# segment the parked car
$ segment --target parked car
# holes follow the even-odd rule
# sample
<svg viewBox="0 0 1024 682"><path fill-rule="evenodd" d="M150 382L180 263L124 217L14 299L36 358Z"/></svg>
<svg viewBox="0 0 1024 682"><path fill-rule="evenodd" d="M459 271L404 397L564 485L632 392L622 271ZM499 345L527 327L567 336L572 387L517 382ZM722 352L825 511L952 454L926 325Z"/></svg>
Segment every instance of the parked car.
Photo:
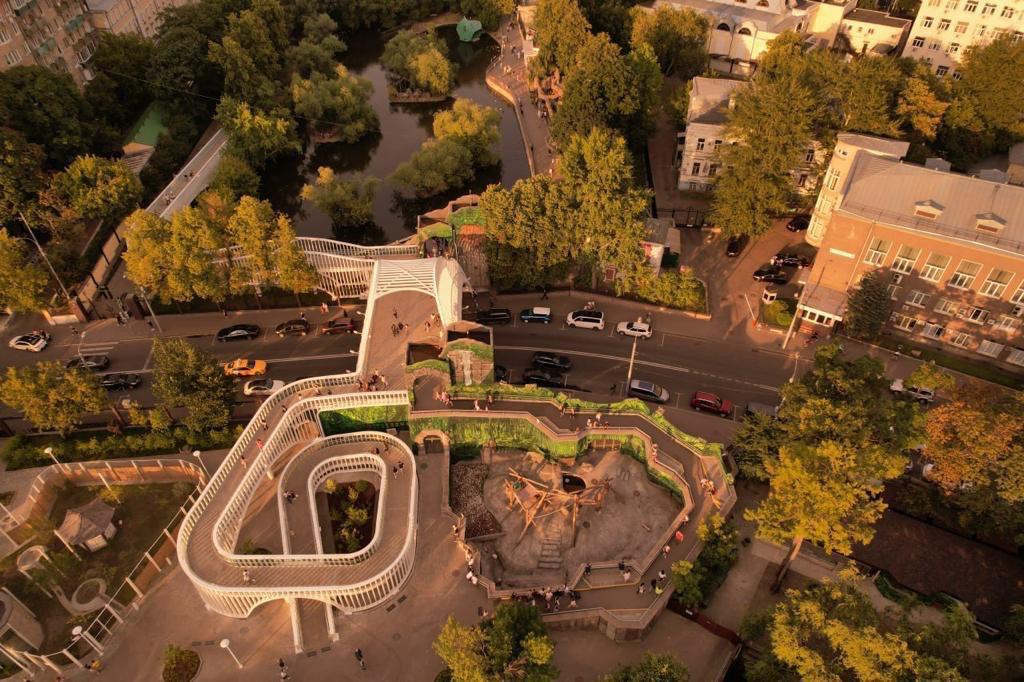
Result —
<svg viewBox="0 0 1024 682"><path fill-rule="evenodd" d="M261 376L265 374L267 370L267 363L262 360L253 360L241 358L232 361L224 365L224 371L226 375L235 377L244 376Z"/></svg>
<svg viewBox="0 0 1024 682"><path fill-rule="evenodd" d="M490 326L508 324L512 322L512 315L511 310L504 308L492 308L479 311L476 316L476 322L480 324Z"/></svg>
<svg viewBox="0 0 1024 682"><path fill-rule="evenodd" d="M565 356L547 352L535 352L532 357L532 366L536 368L551 369L561 372L566 372L570 371L572 367L572 363L571 359Z"/></svg>
<svg viewBox="0 0 1024 682"><path fill-rule="evenodd" d="M245 324L236 324L219 330L216 335L216 341L221 342L240 340L251 340L259 337L260 333L260 329L257 325Z"/></svg>
<svg viewBox="0 0 1024 682"><path fill-rule="evenodd" d="M356 322L351 318L345 317L330 320L321 325L319 330L321 335L333 335L347 333L354 333L356 330Z"/></svg>
<svg viewBox="0 0 1024 682"><path fill-rule="evenodd" d="M734 407L733 403L720 397L713 393L701 391L696 391L691 398L691 407L698 411L706 411L713 412L724 417L731 417L733 413Z"/></svg>
<svg viewBox="0 0 1024 682"><path fill-rule="evenodd" d="M306 319L296 318L277 325L275 332L279 337L292 336L304 336L309 333L311 326Z"/></svg>
<svg viewBox="0 0 1024 682"><path fill-rule="evenodd" d="M553 371L535 368L529 368L524 371L523 376L524 383L529 384L534 384L545 387L563 387L565 384L565 377L563 374Z"/></svg>
<svg viewBox="0 0 1024 682"><path fill-rule="evenodd" d="M780 252L771 259L771 265L782 267L795 267L799 269L810 266L812 262L808 257L792 252Z"/></svg>
<svg viewBox="0 0 1024 682"><path fill-rule="evenodd" d="M101 385L108 390L127 390L137 388L142 382L142 378L137 374L112 373L101 376Z"/></svg>
<svg viewBox="0 0 1024 682"><path fill-rule="evenodd" d="M495 365L493 370L494 374L494 382L499 383L504 383L508 381L509 377L509 371L506 367L499 365Z"/></svg>
<svg viewBox="0 0 1024 682"><path fill-rule="evenodd" d="M547 307L534 307L521 311L520 316L520 320L524 323L538 323L549 324L552 318L551 309Z"/></svg>
<svg viewBox="0 0 1024 682"><path fill-rule="evenodd" d="M86 356L77 356L69 360L65 365L67 369L82 368L96 371L106 369L110 364L110 357L103 355L90 355Z"/></svg>
<svg viewBox="0 0 1024 682"><path fill-rule="evenodd" d="M651 325L645 322L634 321L628 322L621 322L617 324L616 329L617 334L627 336L646 338L651 338L653 331Z"/></svg>
<svg viewBox="0 0 1024 682"><path fill-rule="evenodd" d="M603 312L594 310L578 310L572 312L567 315L566 322L567 326L579 328L603 330L605 325Z"/></svg>
<svg viewBox="0 0 1024 682"><path fill-rule="evenodd" d="M50 333L45 332L32 332L32 333L20 335L13 338L9 341L9 347L13 349L30 352L39 352L47 347L51 339Z"/></svg>
<svg viewBox="0 0 1024 682"><path fill-rule="evenodd" d="M894 396L916 400L923 405L931 403L935 400L935 394L933 390L926 388L905 385L903 379L896 379L890 383L890 390Z"/></svg>
<svg viewBox="0 0 1024 682"><path fill-rule="evenodd" d="M269 395L284 387L286 382L267 378L255 379L246 382L243 387L243 394L247 396L258 395L260 396Z"/></svg>
<svg viewBox="0 0 1024 682"><path fill-rule="evenodd" d="M656 384L646 381L634 379L630 383L628 389L628 395L646 401L658 403L667 403L671 395L668 390Z"/></svg>
<svg viewBox="0 0 1024 682"><path fill-rule="evenodd" d="M784 270L776 266L771 266L758 269L753 274L753 280L775 284L784 284L788 282L789 276Z"/></svg>
<svg viewBox="0 0 1024 682"><path fill-rule="evenodd" d="M749 241L749 237L744 234L740 235L735 235L729 238L726 248L726 255L729 257L737 257L745 247Z"/></svg>
<svg viewBox="0 0 1024 682"><path fill-rule="evenodd" d="M805 214L801 214L793 217L787 224L787 230L794 232L804 231L808 229L810 220L810 216Z"/></svg>

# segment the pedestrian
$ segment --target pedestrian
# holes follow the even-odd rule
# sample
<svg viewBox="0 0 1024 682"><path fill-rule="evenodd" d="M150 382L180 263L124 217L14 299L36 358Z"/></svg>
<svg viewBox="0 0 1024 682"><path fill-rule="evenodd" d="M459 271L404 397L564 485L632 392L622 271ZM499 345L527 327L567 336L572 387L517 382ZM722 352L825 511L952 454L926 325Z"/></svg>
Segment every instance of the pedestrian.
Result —
<svg viewBox="0 0 1024 682"><path fill-rule="evenodd" d="M471 582L474 576L474 572L473 572L472 568L470 568L465 576L467 580ZM457 529L453 525L453 529Z"/></svg>
<svg viewBox="0 0 1024 682"><path fill-rule="evenodd" d="M396 465L392 467L393 478L397 478L399 473L399 469L397 465Z"/></svg>
<svg viewBox="0 0 1024 682"><path fill-rule="evenodd" d="M329 312L328 304L326 302L322 302L320 307L321 313L326 314Z"/></svg>
<svg viewBox="0 0 1024 682"><path fill-rule="evenodd" d="M306 320L306 315L305 311L301 311L300 314L300 319L304 321Z"/></svg>
<svg viewBox="0 0 1024 682"><path fill-rule="evenodd" d="M646 591L646 584L644 581L640 581L640 582L637 589L637 594L644 594Z"/></svg>
<svg viewBox="0 0 1024 682"><path fill-rule="evenodd" d="M666 571L662 569L662 570L659 571L658 576L658 580L659 582L663 582L667 577Z"/></svg>
<svg viewBox="0 0 1024 682"><path fill-rule="evenodd" d="M663 585L659 584L655 586L654 591L656 595L660 595L664 592L665 588Z"/></svg>
<svg viewBox="0 0 1024 682"><path fill-rule="evenodd" d="M476 411L480 411L481 407L478 399L477 399L475 400L474 401L474 410Z"/></svg>
<svg viewBox="0 0 1024 682"><path fill-rule="evenodd" d="M264 443L262 439L258 438L256 440L256 444L259 450L262 450L264 446Z"/></svg>
<svg viewBox="0 0 1024 682"><path fill-rule="evenodd" d="M394 319L398 320L398 312L397 307L394 307L392 312Z"/></svg>
<svg viewBox="0 0 1024 682"><path fill-rule="evenodd" d="M283 671L287 670L287 666L283 659L279 657L278 661L278 665L280 670Z"/></svg>
<svg viewBox="0 0 1024 682"><path fill-rule="evenodd" d="M261 422L262 430L266 431L268 427L268 421L266 415L262 415L264 416L261 416Z"/></svg>
<svg viewBox="0 0 1024 682"><path fill-rule="evenodd" d="M611 385L609 389L609 393L615 395L617 392L617 382Z"/></svg>
<svg viewBox="0 0 1024 682"><path fill-rule="evenodd" d="M566 406L564 402L559 404L559 410L560 416L564 416L566 408Z"/></svg>
<svg viewBox="0 0 1024 682"><path fill-rule="evenodd" d="M87 669L92 672L99 674L102 672L103 666L99 659L92 659L89 664Z"/></svg>
<svg viewBox="0 0 1024 682"><path fill-rule="evenodd" d="M244 585L248 585L252 583L252 578L250 573L248 569L243 569L242 578Z"/></svg>
<svg viewBox="0 0 1024 682"><path fill-rule="evenodd" d="M399 473L402 473L404 470L404 461L399 461L398 466Z"/></svg>
<svg viewBox="0 0 1024 682"><path fill-rule="evenodd" d="M568 606L569 609L573 609L577 607L577 602L574 594L570 599L570 602Z"/></svg>
<svg viewBox="0 0 1024 682"><path fill-rule="evenodd" d="M624 561L620 561L617 567L620 572L624 572L626 569L626 565Z"/></svg>
<svg viewBox="0 0 1024 682"><path fill-rule="evenodd" d="M671 545L667 544L662 548L662 553L665 558L668 558L671 550Z"/></svg>
<svg viewBox="0 0 1024 682"><path fill-rule="evenodd" d="M486 398L486 402L488 406L489 406L493 405L494 401L493 395L489 392L488 391Z"/></svg>
<svg viewBox="0 0 1024 682"><path fill-rule="evenodd" d="M280 674L280 679L282 680L286 680L290 679L290 677L286 671L281 669Z"/></svg>
<svg viewBox="0 0 1024 682"><path fill-rule="evenodd" d="M681 544L684 540L684 532L680 529L675 530L674 538L676 543Z"/></svg>
<svg viewBox="0 0 1024 682"><path fill-rule="evenodd" d="M624 582L628 583L631 579L632 575L631 570L627 568L627 570L623 572L622 577Z"/></svg>
<svg viewBox="0 0 1024 682"><path fill-rule="evenodd" d="M366 667L363 653L360 648L357 648L354 653L354 655L362 671L366 671Z"/></svg>
<svg viewBox="0 0 1024 682"><path fill-rule="evenodd" d="M586 563L584 567L584 571L583 573L584 577L589 577L592 571L592 567L590 563Z"/></svg>
<svg viewBox="0 0 1024 682"><path fill-rule="evenodd" d="M240 454L240 456L239 460L243 470L247 469L247 462L246 458L244 454Z"/></svg>
<svg viewBox="0 0 1024 682"><path fill-rule="evenodd" d="M542 287L542 293L541 300L548 300L548 290L546 285L545 285L543 286Z"/></svg>
<svg viewBox="0 0 1024 682"><path fill-rule="evenodd" d="M652 591L656 591L656 589L658 586L657 580L655 579L651 579L650 584L650 588Z"/></svg>

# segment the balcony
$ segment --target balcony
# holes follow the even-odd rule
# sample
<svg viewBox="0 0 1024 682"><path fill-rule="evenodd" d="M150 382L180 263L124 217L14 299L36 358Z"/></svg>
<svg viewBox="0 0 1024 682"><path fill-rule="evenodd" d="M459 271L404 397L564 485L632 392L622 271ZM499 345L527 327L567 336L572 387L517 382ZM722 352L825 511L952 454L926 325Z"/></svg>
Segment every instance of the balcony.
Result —
<svg viewBox="0 0 1024 682"><path fill-rule="evenodd" d="M29 12L35 5L36 0L9 0L12 9L16 15L20 17Z"/></svg>

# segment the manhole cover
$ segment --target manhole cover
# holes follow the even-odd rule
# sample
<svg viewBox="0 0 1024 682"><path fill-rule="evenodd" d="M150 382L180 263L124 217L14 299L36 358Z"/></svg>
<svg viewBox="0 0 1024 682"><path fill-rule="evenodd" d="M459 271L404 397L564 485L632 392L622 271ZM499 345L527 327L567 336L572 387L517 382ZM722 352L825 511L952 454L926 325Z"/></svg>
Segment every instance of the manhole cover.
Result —
<svg viewBox="0 0 1024 682"><path fill-rule="evenodd" d="M249 632L249 628L247 627L241 627L239 631L241 633L240 634L244 635L248 633Z"/></svg>
<svg viewBox="0 0 1024 682"><path fill-rule="evenodd" d="M397 641L401 639L401 634L399 633L394 633L392 636L392 640L395 641Z"/></svg>
<svg viewBox="0 0 1024 682"><path fill-rule="evenodd" d="M641 493L639 490L635 490L633 493L634 497L640 497Z"/></svg>
<svg viewBox="0 0 1024 682"><path fill-rule="evenodd" d="M590 523L589 521L584 521L582 524L584 528L589 528L591 524Z"/></svg>

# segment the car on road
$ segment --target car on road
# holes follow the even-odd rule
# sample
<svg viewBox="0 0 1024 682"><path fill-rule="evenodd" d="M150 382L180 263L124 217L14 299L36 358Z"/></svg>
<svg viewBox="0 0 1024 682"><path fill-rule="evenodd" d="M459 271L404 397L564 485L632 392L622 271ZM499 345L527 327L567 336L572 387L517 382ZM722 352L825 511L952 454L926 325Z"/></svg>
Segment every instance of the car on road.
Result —
<svg viewBox="0 0 1024 682"><path fill-rule="evenodd" d="M635 397L649 402L664 403L668 402L670 395L668 390L658 385L651 382L634 379L630 381L628 389L628 396Z"/></svg>
<svg viewBox="0 0 1024 682"><path fill-rule="evenodd" d="M533 307L521 311L519 316L521 321L528 324L535 323L550 324L552 317L551 309L547 307Z"/></svg>
<svg viewBox="0 0 1024 682"><path fill-rule="evenodd" d="M777 419L779 406L752 401L747 403L745 414L748 415L762 415L773 419Z"/></svg>
<svg viewBox="0 0 1024 682"><path fill-rule="evenodd" d="M810 258L793 252L780 252L771 258L771 264L778 267L795 267L799 269L810 266L812 262Z"/></svg>
<svg viewBox="0 0 1024 682"><path fill-rule="evenodd" d="M603 330L605 326L604 313L600 311L592 310L578 310L567 314L566 321L567 326L579 328Z"/></svg>
<svg viewBox="0 0 1024 682"><path fill-rule="evenodd" d="M247 396L257 395L261 396L270 395L286 385L285 381L265 378L260 379L254 379L246 382L243 387L243 394Z"/></svg>
<svg viewBox="0 0 1024 682"><path fill-rule="evenodd" d="M729 238L726 248L726 253L727 257L738 257L749 241L749 237L744 234L741 235L735 235Z"/></svg>
<svg viewBox="0 0 1024 682"><path fill-rule="evenodd" d="M506 367L499 365L495 365L493 370L494 374L494 382L499 383L504 383L508 381L509 377L509 371Z"/></svg>
<svg viewBox="0 0 1024 682"><path fill-rule="evenodd" d="M13 349L31 352L39 352L47 347L51 339L50 333L45 332L32 332L32 333L20 335L15 337L10 340L8 346Z"/></svg>
<svg viewBox="0 0 1024 682"><path fill-rule="evenodd" d="M260 329L257 325L245 324L236 324L219 330L216 335L216 341L223 342L241 340L251 340L259 337L260 333Z"/></svg>
<svg viewBox="0 0 1024 682"><path fill-rule="evenodd" d="M334 335L346 333L356 333L356 322L351 318L345 317L329 320L321 325L319 331L321 335Z"/></svg>
<svg viewBox="0 0 1024 682"><path fill-rule="evenodd" d="M261 376L265 374L267 370L267 363L262 360L255 360L240 358L224 364L224 371L226 375L235 377L248 376Z"/></svg>
<svg viewBox="0 0 1024 682"><path fill-rule="evenodd" d="M512 311L506 308L492 308L478 311L476 315L476 322L483 325L502 325L512 323Z"/></svg>
<svg viewBox="0 0 1024 682"><path fill-rule="evenodd" d="M723 417L732 417L734 406L732 402L724 399L711 392L700 391L696 391L693 395L690 403L692 408L698 411L706 411L713 412Z"/></svg>
<svg viewBox="0 0 1024 682"><path fill-rule="evenodd" d="M810 220L810 216L805 214L795 215L788 223L786 227L788 231L795 232L804 231L808 229Z"/></svg>
<svg viewBox="0 0 1024 682"><path fill-rule="evenodd" d="M304 336L308 334L311 328L310 323L305 319L301 318L297 318L281 323L275 328L275 332L279 337L292 336Z"/></svg>
<svg viewBox="0 0 1024 682"><path fill-rule="evenodd" d="M545 387L563 387L565 384L565 375L554 371L534 368L524 370L523 377L524 384L534 384Z"/></svg>
<svg viewBox="0 0 1024 682"><path fill-rule="evenodd" d="M644 338L651 338L653 331L652 326L648 323L640 321L625 321L617 324L616 331L620 336L628 336Z"/></svg>
<svg viewBox="0 0 1024 682"><path fill-rule="evenodd" d="M142 378L137 374L114 373L101 376L101 385L108 390L129 390L138 387L142 382Z"/></svg>
<svg viewBox="0 0 1024 682"><path fill-rule="evenodd" d="M927 388L910 386L905 384L903 380L898 378L891 382L890 386L890 390L895 397L901 397L916 400L923 405L933 403L936 397L933 390Z"/></svg>
<svg viewBox="0 0 1024 682"><path fill-rule="evenodd" d="M110 358L105 355L89 355L85 356L77 356L69 360L64 366L69 369L80 368L88 369L96 371L106 369L110 364Z"/></svg>
<svg viewBox="0 0 1024 682"><path fill-rule="evenodd" d="M774 284L784 284L788 282L789 276L786 272L779 267L774 266L760 268L753 273L753 280L761 282L766 282Z"/></svg>
<svg viewBox="0 0 1024 682"><path fill-rule="evenodd" d="M547 352L535 352L532 357L532 366L536 368L555 370L561 372L566 372L570 371L572 367L572 363L571 359L565 356Z"/></svg>

